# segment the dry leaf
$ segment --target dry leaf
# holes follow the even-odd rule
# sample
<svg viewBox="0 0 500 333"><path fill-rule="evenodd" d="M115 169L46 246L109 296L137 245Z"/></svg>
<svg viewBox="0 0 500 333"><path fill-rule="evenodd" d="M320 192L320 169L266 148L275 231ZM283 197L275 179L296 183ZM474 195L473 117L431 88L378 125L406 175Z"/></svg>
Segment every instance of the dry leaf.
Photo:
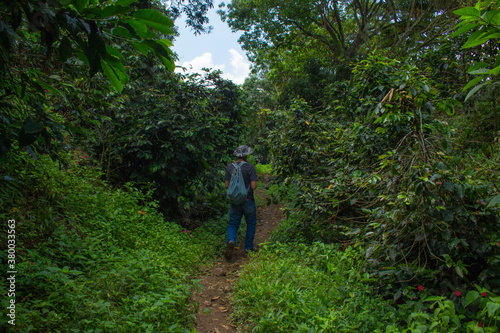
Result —
<svg viewBox="0 0 500 333"><path fill-rule="evenodd" d="M222 333L216 328L213 329L217 332L215 333Z"/></svg>
<svg viewBox="0 0 500 333"><path fill-rule="evenodd" d="M216 296L210 299L213 301L215 301L220 298L220 296Z"/></svg>
<svg viewBox="0 0 500 333"><path fill-rule="evenodd" d="M139 214L146 215L146 212L142 210L139 210Z"/></svg>
<svg viewBox="0 0 500 333"><path fill-rule="evenodd" d="M228 331L229 331L229 327L225 325L220 324L222 325L221 326L227 330Z"/></svg>

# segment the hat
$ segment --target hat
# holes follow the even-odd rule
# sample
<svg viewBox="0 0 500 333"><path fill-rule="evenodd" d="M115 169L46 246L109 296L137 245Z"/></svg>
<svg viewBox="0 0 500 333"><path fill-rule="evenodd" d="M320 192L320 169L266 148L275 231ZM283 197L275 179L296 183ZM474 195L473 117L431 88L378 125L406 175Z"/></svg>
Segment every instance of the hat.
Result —
<svg viewBox="0 0 500 333"><path fill-rule="evenodd" d="M244 157L252 153L253 151L251 147L244 145L240 145L242 146L237 147L233 154L238 157Z"/></svg>

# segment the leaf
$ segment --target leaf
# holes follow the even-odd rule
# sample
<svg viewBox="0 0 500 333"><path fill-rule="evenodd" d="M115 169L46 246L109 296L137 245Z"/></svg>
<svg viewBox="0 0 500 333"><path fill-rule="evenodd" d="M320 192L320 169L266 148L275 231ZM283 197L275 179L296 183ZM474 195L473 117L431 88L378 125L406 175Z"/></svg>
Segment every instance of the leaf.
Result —
<svg viewBox="0 0 500 333"><path fill-rule="evenodd" d="M462 47L463 49L468 48L474 47L485 43L489 40L491 39L495 39L500 37L500 32L492 32L492 30L495 31L499 31L495 29L491 29L486 32L481 31L477 31L472 34L467 41ZM476 36L476 33L480 33L478 34Z"/></svg>
<svg viewBox="0 0 500 333"><path fill-rule="evenodd" d="M140 9L133 14L133 17L137 18L141 22L145 24L151 28L160 32L166 35L170 35L173 34L173 30L170 28L173 24L172 20L155 10L147 9Z"/></svg>
<svg viewBox="0 0 500 333"><path fill-rule="evenodd" d="M476 291L469 291L466 296L465 298L465 302L464 306L466 307L477 299L478 299L480 294Z"/></svg>
<svg viewBox="0 0 500 333"><path fill-rule="evenodd" d="M487 208L495 206L499 204L500 202L500 194L492 198L486 207Z"/></svg>
<svg viewBox="0 0 500 333"><path fill-rule="evenodd" d="M111 46L107 45L106 46L106 50L108 54L115 57L119 59L120 58L124 59L123 58L122 54L117 50Z"/></svg>
<svg viewBox="0 0 500 333"><path fill-rule="evenodd" d="M454 14L461 16L472 16L479 17L480 15L480 11L475 8L471 7L466 7L453 11Z"/></svg>
<svg viewBox="0 0 500 333"><path fill-rule="evenodd" d="M81 12L87 7L88 7L90 0L73 0L73 6L80 12Z"/></svg>
<svg viewBox="0 0 500 333"><path fill-rule="evenodd" d="M100 18L103 19L107 18L121 14L129 12L129 10L128 6L124 7L120 5L111 5L103 8L100 14Z"/></svg>
<svg viewBox="0 0 500 333"><path fill-rule="evenodd" d="M121 93L124 87L124 84L128 82L128 76L123 72L119 69L114 66L111 65L107 60L103 59L101 61L101 65L105 76L109 79L111 83L116 90Z"/></svg>
<svg viewBox="0 0 500 333"><path fill-rule="evenodd" d="M466 101L476 92L484 86L491 83L490 79L477 86L472 89L467 95L464 101Z"/></svg>
<svg viewBox="0 0 500 333"><path fill-rule="evenodd" d="M497 20L500 14L500 10L489 10L484 16L484 20L489 23L495 24L499 24L497 22Z"/></svg>
<svg viewBox="0 0 500 333"><path fill-rule="evenodd" d="M450 35L452 38L465 33L480 26L479 24L475 23L469 23L459 28L457 31Z"/></svg>
<svg viewBox="0 0 500 333"><path fill-rule="evenodd" d="M458 266L455 266L455 270L458 276L459 276L463 278L464 277L464 273L462 267Z"/></svg>
<svg viewBox="0 0 500 333"><path fill-rule="evenodd" d="M468 89L482 81L486 76L483 75L475 78L467 83L467 85L463 88L462 92L463 91L469 90Z"/></svg>
<svg viewBox="0 0 500 333"><path fill-rule="evenodd" d="M111 33L116 36L119 36L129 38L133 37L132 33L127 29L123 27L116 27L111 29Z"/></svg>
<svg viewBox="0 0 500 333"><path fill-rule="evenodd" d="M130 44L138 51L142 53L143 55L147 56L147 55L149 52L149 48L145 45L143 43L131 42Z"/></svg>
<svg viewBox="0 0 500 333"><path fill-rule="evenodd" d="M477 69L473 71L467 72L470 74L474 75L485 74L489 74L490 70L491 69L485 68L480 68L478 69Z"/></svg>
<svg viewBox="0 0 500 333"><path fill-rule="evenodd" d="M492 317L500 307L500 303L498 303L488 302L487 305L488 313L490 317Z"/></svg>

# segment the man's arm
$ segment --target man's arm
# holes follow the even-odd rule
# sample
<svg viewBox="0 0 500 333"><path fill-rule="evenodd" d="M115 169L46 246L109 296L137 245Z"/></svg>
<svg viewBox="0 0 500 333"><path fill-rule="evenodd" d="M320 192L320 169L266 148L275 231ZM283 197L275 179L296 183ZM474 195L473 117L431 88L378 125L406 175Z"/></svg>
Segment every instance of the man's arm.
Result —
<svg viewBox="0 0 500 333"><path fill-rule="evenodd" d="M227 189L229 185L229 181L226 180L225 183L225 188Z"/></svg>
<svg viewBox="0 0 500 333"><path fill-rule="evenodd" d="M251 189L254 190L255 190L257 186L256 181L251 181L250 184ZM226 187L227 189L227 186Z"/></svg>

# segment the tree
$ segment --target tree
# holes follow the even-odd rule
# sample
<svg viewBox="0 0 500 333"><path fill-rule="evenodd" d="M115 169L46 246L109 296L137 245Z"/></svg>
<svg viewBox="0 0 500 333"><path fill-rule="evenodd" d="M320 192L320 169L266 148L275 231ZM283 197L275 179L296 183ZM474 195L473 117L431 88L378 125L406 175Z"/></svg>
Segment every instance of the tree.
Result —
<svg viewBox="0 0 500 333"><path fill-rule="evenodd" d="M356 59L366 50L379 46L395 48L406 47L411 43L437 36L438 31L435 27L444 28L443 21L447 19L450 9L457 5L457 1L447 1L449 2L417 0L406 1L382 0L354 0L350 1L324 0L316 1L312 0L298 1L282 0L274 1L236 0L227 5L227 10L220 10L219 13L232 29L244 31L240 41L254 58L258 65L263 51L272 48L280 48L289 49L293 46L300 46L307 40L315 40L324 46L331 61L337 63Z"/></svg>
<svg viewBox="0 0 500 333"><path fill-rule="evenodd" d="M5 155L11 147L26 148L34 155L34 144L37 140L43 142L43 152L54 152L53 139L62 143L62 131L69 130L49 112L49 96L59 96L69 104L63 90L56 88L55 81L61 81L61 77L68 74L68 68L87 67L90 78L102 73L119 93L129 79L124 63L123 51L129 50L156 56L166 68L173 71L174 67L170 49L171 43L167 36L172 34L173 21L157 10L131 6L135 0L100 1L78 0L50 0L48 1L5 1L0 4L0 108L2 116L0 120L0 127L2 134L0 145L1 158ZM79 110L81 116L87 110Z"/></svg>

